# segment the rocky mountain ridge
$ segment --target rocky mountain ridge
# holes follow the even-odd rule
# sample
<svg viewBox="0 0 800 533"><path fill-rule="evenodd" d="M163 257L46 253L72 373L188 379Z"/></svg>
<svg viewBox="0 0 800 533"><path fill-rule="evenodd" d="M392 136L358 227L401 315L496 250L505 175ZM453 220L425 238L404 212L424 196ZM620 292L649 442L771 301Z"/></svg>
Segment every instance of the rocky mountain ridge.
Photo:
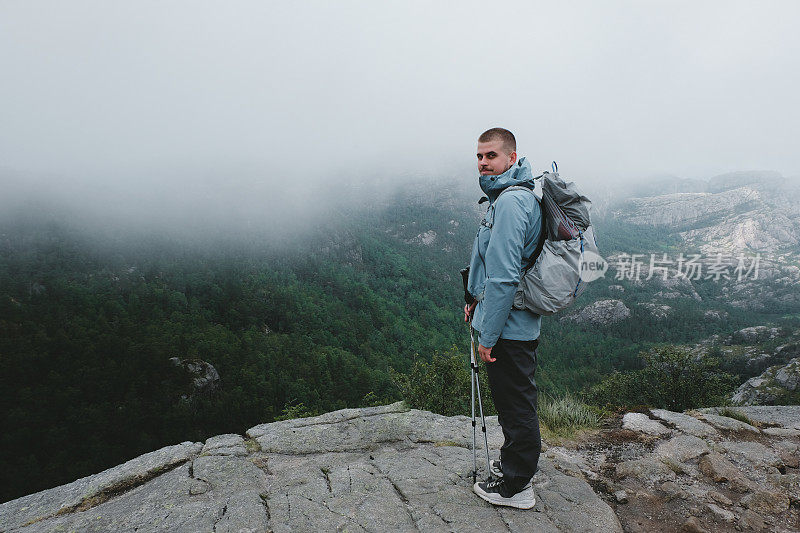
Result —
<svg viewBox="0 0 800 533"><path fill-rule="evenodd" d="M753 530L790 531L797 528L800 491L798 484L798 447L800 443L800 407L743 407L740 415L747 423L710 410L683 414L660 410L629 414L577 439L545 447L534 483L538 504L530 511L492 507L471 492L471 425L466 416L447 417L396 405L342 410L315 417L258 425L241 434L218 435L202 443L186 442L146 454L104 472L0 505L0 531L40 532L69 530L90 531L485 531L662 531L666 530L715 531ZM496 417L487 418L489 444L494 454L503 441Z"/></svg>
<svg viewBox="0 0 800 533"><path fill-rule="evenodd" d="M773 172L736 172L711 178L703 188L694 180L690 181L684 190L674 190L675 187L660 190L641 191L652 195L626 199L611 212L614 217L636 225L647 225L664 227L678 234L686 244L705 253L733 253L744 251L778 254L792 249L795 261L800 239L800 186Z"/></svg>
<svg viewBox="0 0 800 533"><path fill-rule="evenodd" d="M781 404L796 403L800 396L800 357L793 359L784 365L777 365L770 367L758 376L749 379L739 387L731 399L735 404L745 405L750 404Z"/></svg>

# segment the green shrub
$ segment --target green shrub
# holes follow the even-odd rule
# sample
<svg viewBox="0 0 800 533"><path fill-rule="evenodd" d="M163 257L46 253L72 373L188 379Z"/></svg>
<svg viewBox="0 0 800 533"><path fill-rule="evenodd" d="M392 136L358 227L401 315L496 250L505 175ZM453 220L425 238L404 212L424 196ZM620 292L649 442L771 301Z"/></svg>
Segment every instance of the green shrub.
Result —
<svg viewBox="0 0 800 533"><path fill-rule="evenodd" d="M374 391L370 391L363 397L359 405L362 407L374 407L388 404L393 402L388 399L381 399Z"/></svg>
<svg viewBox="0 0 800 533"><path fill-rule="evenodd" d="M318 411L308 408L301 401L300 403L286 405L282 411L281 415L275 417L275 421L281 421L298 418L303 418L316 416L320 414Z"/></svg>
<svg viewBox="0 0 800 533"><path fill-rule="evenodd" d="M445 353L435 352L429 360L416 356L409 374L392 373L393 381L401 392L401 396L409 407L429 411L448 416L461 415L471 416L470 402L471 394L469 356L454 346ZM487 379L484 364L479 361L479 376L484 415L495 414ZM476 401L476 416L479 414Z"/></svg>
<svg viewBox="0 0 800 533"><path fill-rule="evenodd" d="M724 405L735 384L734 375L719 371L718 358L698 356L685 349L670 345L664 345L639 354L645 364L643 369L622 373L614 373L590 389L588 396L592 402L599 405L622 406L648 406L680 411L692 408Z"/></svg>

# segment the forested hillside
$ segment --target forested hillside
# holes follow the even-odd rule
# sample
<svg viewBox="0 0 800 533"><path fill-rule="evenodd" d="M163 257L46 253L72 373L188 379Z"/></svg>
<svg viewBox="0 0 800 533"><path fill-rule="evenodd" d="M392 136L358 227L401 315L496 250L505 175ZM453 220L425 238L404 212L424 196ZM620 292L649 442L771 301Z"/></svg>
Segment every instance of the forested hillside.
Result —
<svg viewBox="0 0 800 533"><path fill-rule="evenodd" d="M408 373L416 356L424 359L456 347L468 362L468 346L459 269L466 263L479 216L476 200L443 190L424 197L398 193L373 205L337 210L310 230L276 239L270 228L188 238L139 231L113 224L77 225L63 214L18 213L4 217L0 231L0 482L2 501L92 473L167 444L231 432L280 417L397 400L401 397L392 372ZM538 380L546 392L582 391L612 371L638 368L638 352L657 342L688 343L783 315L728 309L725 321L704 320L705 303L678 301L671 319L664 322L636 309L632 320L590 328L554 318L544 318ZM603 253L622 250L673 251L679 244L664 232L598 220L598 240ZM187 371L169 361L173 358L210 362L220 374L219 385L211 391L197 392ZM613 278L594 282L582 298L587 302L612 295ZM643 287L627 291L635 301L652 301L654 289Z"/></svg>

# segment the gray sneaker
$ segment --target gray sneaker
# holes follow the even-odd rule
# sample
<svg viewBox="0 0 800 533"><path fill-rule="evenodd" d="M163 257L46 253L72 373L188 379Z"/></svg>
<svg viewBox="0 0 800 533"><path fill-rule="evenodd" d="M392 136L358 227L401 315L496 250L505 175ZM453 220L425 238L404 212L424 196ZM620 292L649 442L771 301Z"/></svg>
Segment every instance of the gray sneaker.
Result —
<svg viewBox="0 0 800 533"><path fill-rule="evenodd" d="M491 480L484 482L476 482L473 487L474 492L481 498L494 505L507 506L522 509L529 509L534 507L536 501L534 492L531 483L527 484L525 487L515 494L511 494L505 485L504 480L501 478L495 480Z"/></svg>

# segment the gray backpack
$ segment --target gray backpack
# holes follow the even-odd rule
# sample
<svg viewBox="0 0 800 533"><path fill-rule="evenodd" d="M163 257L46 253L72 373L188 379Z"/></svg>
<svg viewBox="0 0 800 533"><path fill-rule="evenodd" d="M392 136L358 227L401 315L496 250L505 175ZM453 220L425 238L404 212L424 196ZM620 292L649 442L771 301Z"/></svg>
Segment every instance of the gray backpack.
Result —
<svg viewBox="0 0 800 533"><path fill-rule="evenodd" d="M542 213L542 228L540 241L534 254L529 260L529 266L523 271L514 299L513 308L526 309L541 315L551 315L569 306L585 289L588 283L581 278L581 270L586 252L591 252L600 257L589 213L591 201L576 190L574 182L566 183L560 178L554 161L553 172L545 172L534 180L541 180L541 200L537 193L527 187L515 186L505 189L500 195L510 190L523 189L535 195L540 202Z"/></svg>

